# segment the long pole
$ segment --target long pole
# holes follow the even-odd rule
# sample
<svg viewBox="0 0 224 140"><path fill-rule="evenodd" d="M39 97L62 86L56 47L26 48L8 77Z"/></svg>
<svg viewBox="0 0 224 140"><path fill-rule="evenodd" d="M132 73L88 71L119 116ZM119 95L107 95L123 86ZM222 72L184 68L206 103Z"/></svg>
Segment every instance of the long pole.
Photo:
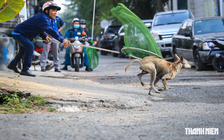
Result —
<svg viewBox="0 0 224 140"><path fill-rule="evenodd" d="M85 45L81 44L79 44L71 43L71 45L75 45L82 46L86 48L91 48L101 50L110 52L119 54L120 52L119 51L115 51L101 48L90 46ZM58 41L52 41L50 42L61 43ZM41 41L45 41L47 40L36 39Z"/></svg>
<svg viewBox="0 0 224 140"><path fill-rule="evenodd" d="M94 0L93 13L92 26L92 35L91 36L93 41L93 37L94 25L95 13L95 6L96 0Z"/></svg>

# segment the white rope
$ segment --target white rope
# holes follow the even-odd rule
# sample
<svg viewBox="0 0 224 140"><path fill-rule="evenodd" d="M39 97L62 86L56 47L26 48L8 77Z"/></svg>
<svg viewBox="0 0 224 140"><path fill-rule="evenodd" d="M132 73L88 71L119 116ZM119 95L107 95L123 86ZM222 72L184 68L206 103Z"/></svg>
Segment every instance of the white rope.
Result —
<svg viewBox="0 0 224 140"><path fill-rule="evenodd" d="M127 49L133 49L143 51L154 55L160 58L164 58L154 53L143 49L131 47L124 47L126 48L122 48L122 50Z"/></svg>
<svg viewBox="0 0 224 140"><path fill-rule="evenodd" d="M71 43L71 45L79 45L87 48L91 48L101 50L110 52L119 54L119 52L118 51L114 51L106 49L96 47L90 46L79 44ZM52 41L50 42L61 43L58 41ZM45 40L37 39L41 41L47 41Z"/></svg>
<svg viewBox="0 0 224 140"><path fill-rule="evenodd" d="M173 57L165 58L162 57L154 53L143 49L131 47L124 47L126 48L122 48L122 50L127 49L133 49L143 51L154 55L160 58L167 60L169 60L173 59ZM90 46L79 44L71 43L71 45L79 45L87 48L91 48L101 50L110 52L119 54L119 52L118 51L114 51L106 49L96 47ZM141 59L141 58L134 56L130 54L126 54L126 55L130 55L129 56L137 59ZM58 41L52 41L50 42L61 43ZM47 40L43 40L39 39L37 40L45 41Z"/></svg>

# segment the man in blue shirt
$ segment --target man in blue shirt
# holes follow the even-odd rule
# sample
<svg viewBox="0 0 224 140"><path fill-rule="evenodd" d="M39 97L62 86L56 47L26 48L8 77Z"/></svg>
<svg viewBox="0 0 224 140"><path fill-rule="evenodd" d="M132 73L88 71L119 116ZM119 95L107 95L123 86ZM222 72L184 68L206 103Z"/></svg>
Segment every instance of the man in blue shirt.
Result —
<svg viewBox="0 0 224 140"><path fill-rule="evenodd" d="M56 19L57 26L59 30L58 30L60 35L62 36L61 31L66 27L66 23L58 16L57 15L55 19ZM60 50L62 51L64 47L63 48L63 43L60 43L59 46Z"/></svg>
<svg viewBox="0 0 224 140"><path fill-rule="evenodd" d="M20 47L20 49L18 53L12 61L7 67L17 73L19 73L18 68L17 70L17 65L20 60L20 59L24 57L23 68L20 73L20 75L33 76L33 77L37 76L33 74L28 70L31 66L32 59L33 55L34 47L33 43L30 40L34 39L39 33L41 37L46 40L48 44L51 40L48 34L59 41L64 43L64 46L66 49L70 42L66 39L64 39L60 34L59 36L59 32L54 30L50 24L50 19L54 19L57 15L57 11L61 9L59 6L51 1L49 1L45 3L44 4L42 8L46 10L41 14L39 13L23 22L15 27L14 31L12 33L14 39L16 40Z"/></svg>
<svg viewBox="0 0 224 140"><path fill-rule="evenodd" d="M62 36L61 31L66 27L66 23L58 16L56 16L56 19L55 17L58 29L60 35Z"/></svg>
<svg viewBox="0 0 224 140"><path fill-rule="evenodd" d="M86 34L80 26L79 20L78 18L74 18L72 22L73 22L73 27L67 30L66 34L65 35L66 40L68 37L73 44L75 37L76 37L80 38L84 36L85 37L85 41L88 41L87 35ZM70 47L68 47L66 51L65 58L65 60L64 65L65 65L62 69L62 70L66 70L68 69L67 66L70 65ZM87 49L83 48L84 50L84 63L86 67L86 69L85 70L89 72L92 71L89 67L89 62L86 50ZM82 41L80 42L84 44L84 42Z"/></svg>
<svg viewBox="0 0 224 140"><path fill-rule="evenodd" d="M43 50L41 56L40 64L41 68L41 71L44 72L47 70L46 68L47 62L50 46L51 46L52 50L52 52L54 65L53 66L49 68L50 70L53 67L55 67L55 72L61 72L60 69L59 65L60 61L59 63L58 51L59 47L59 43L55 42L47 43L44 40L43 46ZM50 20L50 24L54 30L59 32L60 36L61 35L60 31L65 27L65 23L63 23L63 21L59 18L61 17L56 16L56 18ZM52 40L56 41L57 40L51 37ZM43 11L45 10L44 8ZM62 26L64 27L61 27Z"/></svg>

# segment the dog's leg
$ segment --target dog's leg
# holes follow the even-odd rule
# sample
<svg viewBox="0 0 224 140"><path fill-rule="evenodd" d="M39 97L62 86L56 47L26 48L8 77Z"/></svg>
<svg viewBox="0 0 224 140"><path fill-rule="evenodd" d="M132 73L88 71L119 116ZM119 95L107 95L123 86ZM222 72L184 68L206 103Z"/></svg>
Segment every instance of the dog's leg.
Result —
<svg viewBox="0 0 224 140"><path fill-rule="evenodd" d="M168 79L170 79L171 75L169 74L167 74L163 76L162 79L161 79L164 86L164 89L160 89L160 91L163 91L168 89L167 80Z"/></svg>
<svg viewBox="0 0 224 140"><path fill-rule="evenodd" d="M140 81L142 86L144 86L144 84L141 78L143 75L147 74L149 73L140 73L137 75Z"/></svg>
<svg viewBox="0 0 224 140"><path fill-rule="evenodd" d="M156 77L156 79L154 83L154 86L156 86L156 85L160 79L161 78Z"/></svg>
<svg viewBox="0 0 224 140"><path fill-rule="evenodd" d="M151 95L151 93L152 89L157 93L161 92L159 91L154 87L156 76L156 70L154 66L150 66L149 69L151 71L147 71L149 72L151 77L150 82L150 89L148 94Z"/></svg>
<svg viewBox="0 0 224 140"><path fill-rule="evenodd" d="M154 86L157 84L160 79L161 78L156 77L156 79L154 83ZM154 88L150 87L149 90L149 95L151 95L152 89Z"/></svg>

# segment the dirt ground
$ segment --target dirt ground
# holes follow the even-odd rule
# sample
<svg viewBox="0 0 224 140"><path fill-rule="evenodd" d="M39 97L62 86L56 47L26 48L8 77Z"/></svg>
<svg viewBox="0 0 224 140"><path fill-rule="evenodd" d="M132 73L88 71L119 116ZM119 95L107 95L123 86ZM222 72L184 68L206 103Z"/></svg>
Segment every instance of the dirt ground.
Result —
<svg viewBox="0 0 224 140"><path fill-rule="evenodd" d="M36 78L24 76L16 76L11 72L0 72L0 88L10 90L16 89L36 95L47 96L52 105L60 108L62 112L47 114L19 114L15 115L5 114L0 114L0 139L78 139L107 139L111 140L118 139L132 140L157 139L224 139L224 81L224 73L218 73L212 69L207 71L197 72L194 68L181 70L174 79L168 82L169 89L160 93L155 93L148 95L149 85L149 75L144 77L143 80L147 85L142 87L136 75L140 72L137 62L133 64L125 74L124 70L131 59L110 58L112 56L101 56L101 61L99 66L90 73L84 71L84 68L78 73L69 67L69 71L64 71L61 73L56 73L52 70L44 73L39 71L31 71L37 75ZM219 128L219 135L186 135L185 128ZM157 88L161 88L163 83L159 82Z"/></svg>

